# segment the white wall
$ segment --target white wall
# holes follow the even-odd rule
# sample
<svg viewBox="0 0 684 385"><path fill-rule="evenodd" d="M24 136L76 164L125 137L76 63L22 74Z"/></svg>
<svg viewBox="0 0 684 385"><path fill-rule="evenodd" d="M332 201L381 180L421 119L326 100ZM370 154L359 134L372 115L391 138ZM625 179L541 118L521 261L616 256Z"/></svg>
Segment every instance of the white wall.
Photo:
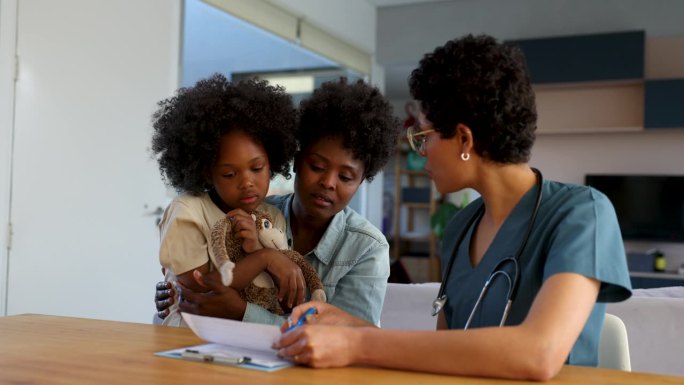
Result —
<svg viewBox="0 0 684 385"><path fill-rule="evenodd" d="M150 119L157 101L172 94L178 85L178 73L181 2L165 0L98 2L87 0L25 0L18 2L18 15L4 12L6 0L2 0L3 40L5 16L13 17L18 28L16 50L19 60L18 82L8 81L3 74L1 88L3 95L15 86L13 130L5 125L6 97L0 104L2 110L2 205L4 211L8 178L4 171L7 159L5 132L13 131L11 218L14 234L9 257L7 290L6 314L37 313L144 322L149 322L154 309L151 301L154 283L162 277L157 259L158 233L152 211L169 202L156 165L149 152L151 133ZM14 50L2 47L2 58L15 56ZM6 224L7 214L3 211L0 223Z"/></svg>
<svg viewBox="0 0 684 385"><path fill-rule="evenodd" d="M501 39L511 39L645 29L647 37L684 36L684 2L676 0L654 0L650 1L630 0L480 0L447 2L379 9L378 15L377 60L388 67L388 72L397 71L396 77L405 83L405 78L423 55L450 39L469 33L486 33ZM684 155L681 149L684 142L684 129L628 133L555 135L539 135L533 149L532 164L540 168L547 178L582 184L585 173L604 173L684 174ZM629 243L627 248L640 251L657 245L664 250L668 259L668 269L674 269L684 261L684 244ZM387 84L387 89L402 97L408 97L407 87Z"/></svg>

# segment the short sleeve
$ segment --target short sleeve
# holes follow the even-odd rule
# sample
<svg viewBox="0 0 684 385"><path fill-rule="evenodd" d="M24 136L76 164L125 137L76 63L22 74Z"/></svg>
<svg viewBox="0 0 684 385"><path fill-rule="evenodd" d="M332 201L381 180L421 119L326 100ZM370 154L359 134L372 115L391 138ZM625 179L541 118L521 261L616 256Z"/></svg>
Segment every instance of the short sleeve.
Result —
<svg viewBox="0 0 684 385"><path fill-rule="evenodd" d="M172 270L174 274L178 275L201 266L209 261L208 242L202 227L202 223L187 205L179 201L173 201L167 208L159 225L160 231L160 246L159 257L161 265Z"/></svg>
<svg viewBox="0 0 684 385"><path fill-rule="evenodd" d="M605 195L591 188L582 188L566 203L561 218L552 235L546 264L544 270L544 277L547 278L556 273L571 272L599 280L601 284L597 302L617 302L630 298L631 288L622 238L614 208Z"/></svg>

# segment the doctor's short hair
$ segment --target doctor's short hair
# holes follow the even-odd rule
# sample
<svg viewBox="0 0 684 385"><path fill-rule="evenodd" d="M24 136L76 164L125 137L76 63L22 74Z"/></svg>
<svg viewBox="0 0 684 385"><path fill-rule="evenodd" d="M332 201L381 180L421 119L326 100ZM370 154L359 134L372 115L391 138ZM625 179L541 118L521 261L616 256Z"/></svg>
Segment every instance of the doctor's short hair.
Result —
<svg viewBox="0 0 684 385"><path fill-rule="evenodd" d="M301 150L305 151L321 139L329 137L341 137L344 147L352 152L354 158L362 161L364 165L364 178L369 181L381 170L395 151L400 128L399 120L394 116L392 106L376 87L366 84L361 80L351 83L344 77L336 81L325 82L308 97L300 103L300 120L298 136Z"/></svg>
<svg viewBox="0 0 684 385"><path fill-rule="evenodd" d="M422 111L442 138L454 137L456 126L460 123L469 127L473 133L475 153L484 158L502 164L528 162L535 137L537 118L535 99L523 53L517 47L497 42L493 37L485 35L468 35L450 41L424 56L419 65L411 74L409 81L411 94L420 104Z"/></svg>
<svg viewBox="0 0 684 385"><path fill-rule="evenodd" d="M210 77L199 81L192 87L180 88L174 96L160 101L152 119L154 131L151 150L156 158L164 181L178 191L197 195L211 188L207 177L217 158L222 136L234 130L241 130L256 142L263 146L268 157L272 178L276 173L290 178L290 167L296 151L297 112L290 95L280 86L274 86L263 80L253 79L231 82L223 74L215 74Z"/></svg>

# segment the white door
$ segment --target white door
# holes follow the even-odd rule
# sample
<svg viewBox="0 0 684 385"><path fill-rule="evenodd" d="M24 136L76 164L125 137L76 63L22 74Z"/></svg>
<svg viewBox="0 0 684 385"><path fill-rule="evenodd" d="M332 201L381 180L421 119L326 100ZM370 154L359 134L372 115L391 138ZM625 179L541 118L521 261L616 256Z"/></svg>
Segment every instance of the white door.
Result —
<svg viewBox="0 0 684 385"><path fill-rule="evenodd" d="M157 257L158 244L157 217L149 214L170 200L148 149L151 137L150 119L158 100L170 96L177 87L180 38L180 0L23 0L18 2L17 53L19 60L19 73L16 87L15 128L11 215L13 237L9 254L8 314L37 313L142 322L150 322L153 312L153 284L162 277Z"/></svg>

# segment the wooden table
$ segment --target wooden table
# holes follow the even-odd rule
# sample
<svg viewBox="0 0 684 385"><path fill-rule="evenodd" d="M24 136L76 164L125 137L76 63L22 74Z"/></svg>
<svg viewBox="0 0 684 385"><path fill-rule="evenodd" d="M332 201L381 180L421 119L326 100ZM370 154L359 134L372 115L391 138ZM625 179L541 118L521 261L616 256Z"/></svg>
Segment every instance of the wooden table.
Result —
<svg viewBox="0 0 684 385"><path fill-rule="evenodd" d="M283 385L292 384L332 385L341 384L386 384L390 385L413 384L520 384L526 382L437 375L370 368L313 369L301 367L293 367L270 373L246 369L191 362L155 356L156 352L202 343L189 329L185 329L130 323L38 315L0 316L0 383L43 384L165 384L275 384ZM684 384L684 377L674 377L600 369L567 366L548 384L613 384L617 385Z"/></svg>

